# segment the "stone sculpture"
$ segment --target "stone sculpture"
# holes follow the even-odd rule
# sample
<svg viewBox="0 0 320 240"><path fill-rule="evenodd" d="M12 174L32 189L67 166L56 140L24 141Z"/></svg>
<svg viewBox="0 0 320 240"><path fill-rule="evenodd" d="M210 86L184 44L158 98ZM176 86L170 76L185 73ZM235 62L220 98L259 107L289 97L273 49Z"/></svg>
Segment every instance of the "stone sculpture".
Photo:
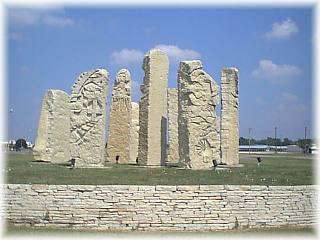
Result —
<svg viewBox="0 0 320 240"><path fill-rule="evenodd" d="M179 151L178 130L178 90L175 88L169 88L167 92L167 106L168 128L168 152L167 163L178 163L179 161Z"/></svg>
<svg viewBox="0 0 320 240"><path fill-rule="evenodd" d="M121 164L129 163L130 159L130 154L131 114L131 79L130 72L126 69L121 69L117 74L117 75L112 92L112 99L110 112L109 125L109 132L107 148L107 154L108 158L107 161L113 163L123 163Z"/></svg>
<svg viewBox="0 0 320 240"><path fill-rule="evenodd" d="M141 165L157 166L164 165L166 160L166 134L167 88L169 61L167 55L163 52L157 49L151 49L144 58L143 63L143 69L145 73L143 83L140 88L142 95L139 107L139 124L140 128L139 135L138 164Z"/></svg>
<svg viewBox="0 0 320 240"><path fill-rule="evenodd" d="M239 165L239 156L238 151L239 145L238 110L238 69L234 68L223 68L221 75L221 121L220 119L221 128L220 132L221 136L221 162L230 165Z"/></svg>
<svg viewBox="0 0 320 240"><path fill-rule="evenodd" d="M35 160L48 161L54 163L66 163L70 158L69 138L70 134L70 110L69 97L67 93L63 91L59 90L48 90L43 98L38 129L37 136L35 143L34 152L34 156Z"/></svg>
<svg viewBox="0 0 320 240"><path fill-rule="evenodd" d="M71 106L70 127L70 131L71 157L76 160L76 167L100 167L104 165L105 159L104 159L106 110L106 97L109 79L109 75L107 71L103 69L98 69L87 72L81 74L72 88L72 92L70 102Z"/></svg>
<svg viewBox="0 0 320 240"><path fill-rule="evenodd" d="M138 152L139 132L139 104L135 102L131 102L131 124L130 133L130 159L129 163L134 164L138 163L136 161L138 157Z"/></svg>
<svg viewBox="0 0 320 240"><path fill-rule="evenodd" d="M178 73L178 125L180 162L184 164L187 168L196 169L209 169L213 164L213 160L220 161L219 150L220 146L219 139L219 134L216 128L216 115L215 108L219 101L218 93L219 91L219 87L211 77L203 69L202 62L197 60L195 61L181 61Z"/></svg>

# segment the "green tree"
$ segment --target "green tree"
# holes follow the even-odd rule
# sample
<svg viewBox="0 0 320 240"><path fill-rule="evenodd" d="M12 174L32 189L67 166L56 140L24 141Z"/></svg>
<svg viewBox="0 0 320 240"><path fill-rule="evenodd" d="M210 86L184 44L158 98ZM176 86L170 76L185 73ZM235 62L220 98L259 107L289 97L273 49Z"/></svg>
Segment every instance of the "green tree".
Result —
<svg viewBox="0 0 320 240"><path fill-rule="evenodd" d="M15 149L19 151L20 150L29 148L28 147L25 139L19 139L16 141L15 148Z"/></svg>

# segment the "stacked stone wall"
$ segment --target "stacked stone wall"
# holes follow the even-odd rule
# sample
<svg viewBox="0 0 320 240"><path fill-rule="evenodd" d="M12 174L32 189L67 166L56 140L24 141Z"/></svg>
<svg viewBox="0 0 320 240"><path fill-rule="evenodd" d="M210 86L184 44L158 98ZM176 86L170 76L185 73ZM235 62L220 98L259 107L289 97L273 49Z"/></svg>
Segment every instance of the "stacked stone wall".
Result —
<svg viewBox="0 0 320 240"><path fill-rule="evenodd" d="M204 231L286 226L296 226L300 227L315 225L316 221L316 186L245 186L241 185L235 186L226 185L158 186L108 185L39 185L7 184L3 185L4 201L2 212L6 221L16 225L39 226L108 230L117 231L129 231L133 230L148 231Z"/></svg>

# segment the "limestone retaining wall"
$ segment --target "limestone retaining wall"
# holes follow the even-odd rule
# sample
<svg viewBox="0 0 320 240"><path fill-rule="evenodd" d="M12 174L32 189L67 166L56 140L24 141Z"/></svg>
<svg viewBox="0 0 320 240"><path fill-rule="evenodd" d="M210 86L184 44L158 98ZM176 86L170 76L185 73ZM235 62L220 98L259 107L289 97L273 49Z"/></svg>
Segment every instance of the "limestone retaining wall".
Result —
<svg viewBox="0 0 320 240"><path fill-rule="evenodd" d="M213 185L187 186L142 186L106 185L102 186L84 185L39 185L9 184L3 186L5 203L2 211L7 221L17 225L24 225L81 228L121 231L139 230L146 231L201 231L259 227L274 227L290 225L306 226L315 224L316 198L316 186L235 186Z"/></svg>

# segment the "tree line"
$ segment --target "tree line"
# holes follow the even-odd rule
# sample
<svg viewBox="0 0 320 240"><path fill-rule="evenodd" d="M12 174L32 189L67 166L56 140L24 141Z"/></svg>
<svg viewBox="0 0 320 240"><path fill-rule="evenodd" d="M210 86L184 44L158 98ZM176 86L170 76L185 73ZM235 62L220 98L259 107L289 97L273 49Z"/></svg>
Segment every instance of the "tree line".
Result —
<svg viewBox="0 0 320 240"><path fill-rule="evenodd" d="M288 138L284 138L282 139L278 138L274 139L276 138L267 137L266 139L261 139L259 140L251 138L250 141L250 145L257 145L282 146L293 145L297 145L302 148L303 148L308 145L310 146L312 143L312 139L305 139L291 140ZM239 140L239 145L249 145L249 138L240 137Z"/></svg>

